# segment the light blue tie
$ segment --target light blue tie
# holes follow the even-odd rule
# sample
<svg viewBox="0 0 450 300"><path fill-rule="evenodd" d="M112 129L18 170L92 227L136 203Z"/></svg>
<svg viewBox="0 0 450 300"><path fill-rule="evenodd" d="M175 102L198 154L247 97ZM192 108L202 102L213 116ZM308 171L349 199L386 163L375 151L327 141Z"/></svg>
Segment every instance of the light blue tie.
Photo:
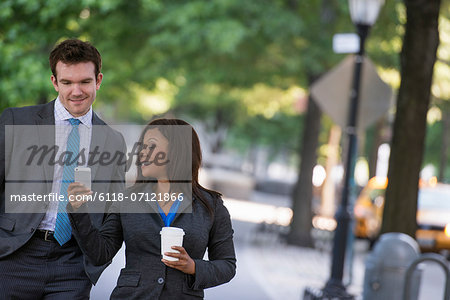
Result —
<svg viewBox="0 0 450 300"><path fill-rule="evenodd" d="M61 190L60 194L64 196L64 200L59 203L57 217L56 219L54 237L61 246L71 239L72 229L67 213L66 208L68 199L67 190L70 183L74 182L74 170L77 165L78 156L79 152L80 138L78 127L81 121L77 119L72 118L68 120L72 126L72 129L68 137L67 144L66 153L61 186Z"/></svg>

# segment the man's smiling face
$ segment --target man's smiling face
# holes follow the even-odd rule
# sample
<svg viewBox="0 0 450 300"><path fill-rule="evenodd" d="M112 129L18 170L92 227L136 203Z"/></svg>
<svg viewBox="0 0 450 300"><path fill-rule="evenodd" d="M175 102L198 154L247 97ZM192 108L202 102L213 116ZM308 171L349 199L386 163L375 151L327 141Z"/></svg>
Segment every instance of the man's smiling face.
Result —
<svg viewBox="0 0 450 300"><path fill-rule="evenodd" d="M56 65L56 77L52 75L51 79L55 89L59 94L59 98L64 107L68 110L71 115L75 117L79 117L85 115L89 110L96 97L96 92L100 87L103 76L100 72L97 77L95 75L95 65L91 62L83 62L72 64L66 64L60 61Z"/></svg>

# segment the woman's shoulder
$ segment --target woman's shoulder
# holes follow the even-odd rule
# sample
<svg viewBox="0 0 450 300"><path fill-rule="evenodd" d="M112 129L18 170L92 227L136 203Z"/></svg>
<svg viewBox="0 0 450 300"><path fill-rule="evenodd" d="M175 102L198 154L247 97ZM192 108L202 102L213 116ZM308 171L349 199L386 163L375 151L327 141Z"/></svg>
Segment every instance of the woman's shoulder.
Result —
<svg viewBox="0 0 450 300"><path fill-rule="evenodd" d="M202 195L203 196L210 199L214 200L215 199L220 199L222 195L222 194L216 191L207 189L205 188L201 188L200 191Z"/></svg>
<svg viewBox="0 0 450 300"><path fill-rule="evenodd" d="M199 191L200 193L202 198L206 201L207 201L210 206L214 208L217 204L222 203L223 203L222 196L222 194L218 192L211 190L203 188ZM195 194L194 197L195 199Z"/></svg>

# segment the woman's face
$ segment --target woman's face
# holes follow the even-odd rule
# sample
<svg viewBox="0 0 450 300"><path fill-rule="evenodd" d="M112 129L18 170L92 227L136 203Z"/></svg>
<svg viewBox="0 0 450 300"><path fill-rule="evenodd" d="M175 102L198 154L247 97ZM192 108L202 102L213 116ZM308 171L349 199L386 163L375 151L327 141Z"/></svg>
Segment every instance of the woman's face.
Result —
<svg viewBox="0 0 450 300"><path fill-rule="evenodd" d="M140 153L141 170L144 177L152 177L158 179L169 179L167 175L168 151L168 141L161 133L157 128L147 130L144 136L143 143L143 148Z"/></svg>

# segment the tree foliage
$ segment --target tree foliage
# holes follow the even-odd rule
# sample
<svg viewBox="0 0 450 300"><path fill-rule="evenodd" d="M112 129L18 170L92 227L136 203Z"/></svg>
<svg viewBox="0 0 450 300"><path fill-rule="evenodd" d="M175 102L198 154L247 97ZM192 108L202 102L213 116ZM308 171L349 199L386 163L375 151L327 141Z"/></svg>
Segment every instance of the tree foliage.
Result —
<svg viewBox="0 0 450 300"><path fill-rule="evenodd" d="M307 89L309 78L325 72L338 63L343 56L332 52L332 37L334 33L354 31L346 2L335 0L288 1L276 0L249 1L227 0L204 1L118 0L5 0L0 3L0 110L9 106L20 106L49 101L57 96L49 80L48 54L56 42L69 37L76 37L90 41L102 52L104 80L95 105L111 119L130 120L143 123L154 115L169 111L178 115L182 113L206 122L212 130L219 128L226 130L237 140L253 140L257 143L270 143L274 136L277 145L286 144L288 149L295 149L300 135L301 123L293 107L298 98L289 94L292 89L300 87ZM404 5L399 1L387 1L367 43L367 53L379 67L384 79L398 82L398 58L406 15ZM288 103L280 105L280 98L290 96ZM449 57L442 55L444 62Z"/></svg>

